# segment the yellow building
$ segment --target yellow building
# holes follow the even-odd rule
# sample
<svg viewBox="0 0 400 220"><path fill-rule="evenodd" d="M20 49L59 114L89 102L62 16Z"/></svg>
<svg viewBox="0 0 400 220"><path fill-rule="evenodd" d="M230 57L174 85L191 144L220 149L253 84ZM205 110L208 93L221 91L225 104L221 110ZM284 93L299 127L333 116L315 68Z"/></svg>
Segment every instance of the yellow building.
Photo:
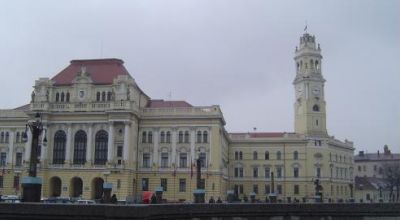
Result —
<svg viewBox="0 0 400 220"><path fill-rule="evenodd" d="M11 110L0 110L0 162L3 171L0 180L1 194L20 194L19 179L26 175L30 152L31 138L28 131L28 142L22 142L25 125L38 111L41 115L45 130L40 139L40 162L37 175L43 179L42 197L58 196L81 197L89 199L101 198L103 183L112 183L112 191L120 199L134 197L144 191L152 191L161 186L164 190L164 198L171 201L193 201L192 191L196 188L196 174L194 164L195 159L201 160L202 179L207 199L212 196L226 198L227 192L233 190L240 198L253 192L258 199L264 200L271 191L271 172L275 177L275 191L282 200L315 196L314 180L318 179L321 183L324 198L343 199L350 197L350 187L353 182L353 145L350 141L341 142L328 135L326 128L326 112L324 94L324 80L321 73L321 60L320 47L315 45L315 38L306 33L301 38L295 57L297 72L294 82L296 98L295 109L295 133L266 133L262 132L244 133L228 133L225 129L225 121L219 106L194 106L184 101L168 101L151 99L140 89L123 65L123 61L118 59L74 60L63 70L52 78L41 78L36 81L30 104Z"/></svg>

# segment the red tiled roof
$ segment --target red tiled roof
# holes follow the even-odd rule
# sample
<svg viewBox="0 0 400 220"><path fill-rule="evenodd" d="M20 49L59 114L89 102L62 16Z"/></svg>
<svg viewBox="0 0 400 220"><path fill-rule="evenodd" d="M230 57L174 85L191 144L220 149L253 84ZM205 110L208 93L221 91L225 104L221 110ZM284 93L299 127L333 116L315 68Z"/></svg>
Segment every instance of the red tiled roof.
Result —
<svg viewBox="0 0 400 220"><path fill-rule="evenodd" d="M112 84L114 79L119 75L129 75L128 71L127 71L123 65L123 61L119 59L99 59L77 60L72 60L69 66L67 67L58 74L52 78L56 85L71 85L73 80L78 72L79 72L82 66L86 67L86 71L90 76L94 84Z"/></svg>
<svg viewBox="0 0 400 220"><path fill-rule="evenodd" d="M166 108L183 107L193 107L193 106L185 101L173 101L155 100L150 100L146 107L149 108Z"/></svg>
<svg viewBox="0 0 400 220"><path fill-rule="evenodd" d="M250 138L269 138L280 137L284 137L284 136L286 132L249 132L247 133L231 133L229 134L236 135L249 135Z"/></svg>

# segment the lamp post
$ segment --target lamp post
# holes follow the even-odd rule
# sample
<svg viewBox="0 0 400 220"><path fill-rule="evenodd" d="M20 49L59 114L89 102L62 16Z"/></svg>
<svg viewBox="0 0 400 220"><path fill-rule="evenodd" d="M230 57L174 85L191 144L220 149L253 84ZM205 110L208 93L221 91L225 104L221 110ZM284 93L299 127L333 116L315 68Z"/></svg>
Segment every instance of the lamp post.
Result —
<svg viewBox="0 0 400 220"><path fill-rule="evenodd" d="M39 142L39 137L42 133L44 129L42 123L40 114L36 113L34 121L31 121L26 124L26 129L23 135L23 140L27 142L27 133L29 129L32 134L32 139L30 156L29 167L29 176L23 178L21 184L23 189L22 192L22 202L40 202L42 181L41 178L36 177L37 175L38 152ZM42 142L46 144L47 140L45 136Z"/></svg>
<svg viewBox="0 0 400 220"><path fill-rule="evenodd" d="M204 203L205 201L205 192L203 184L201 182L201 167L200 150L196 158L196 188L193 192L194 196L194 202L197 203Z"/></svg>

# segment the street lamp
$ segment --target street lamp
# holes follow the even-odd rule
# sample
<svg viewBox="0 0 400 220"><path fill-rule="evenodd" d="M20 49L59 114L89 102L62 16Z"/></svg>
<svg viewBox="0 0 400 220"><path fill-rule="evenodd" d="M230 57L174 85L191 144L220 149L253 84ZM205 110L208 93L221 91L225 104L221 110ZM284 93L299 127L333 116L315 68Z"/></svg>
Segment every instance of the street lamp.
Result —
<svg viewBox="0 0 400 220"><path fill-rule="evenodd" d="M41 178L36 177L37 175L38 152L39 144L39 137L42 133L44 129L41 119L41 115L38 113L35 114L35 120L31 121L26 124L26 129L22 137L24 142L28 141L27 140L27 133L29 129L32 134L32 139L30 156L29 167L29 176L23 178L21 184L23 189L22 192L22 202L40 202L41 194L41 188L42 182ZM47 139L48 138L44 137L43 144L47 143Z"/></svg>
<svg viewBox="0 0 400 220"><path fill-rule="evenodd" d="M196 188L193 192L194 196L194 202L197 203L204 203L205 201L205 192L204 187L201 180L201 166L200 149L196 157Z"/></svg>

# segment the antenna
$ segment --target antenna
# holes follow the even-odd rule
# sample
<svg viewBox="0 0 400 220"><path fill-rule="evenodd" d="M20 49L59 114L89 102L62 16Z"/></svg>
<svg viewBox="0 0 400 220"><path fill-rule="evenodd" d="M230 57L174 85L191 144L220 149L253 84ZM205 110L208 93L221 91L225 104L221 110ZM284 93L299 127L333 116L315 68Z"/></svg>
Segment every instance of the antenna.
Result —
<svg viewBox="0 0 400 220"><path fill-rule="evenodd" d="M172 93L171 90L168 94L168 98L170 102L172 99Z"/></svg>

